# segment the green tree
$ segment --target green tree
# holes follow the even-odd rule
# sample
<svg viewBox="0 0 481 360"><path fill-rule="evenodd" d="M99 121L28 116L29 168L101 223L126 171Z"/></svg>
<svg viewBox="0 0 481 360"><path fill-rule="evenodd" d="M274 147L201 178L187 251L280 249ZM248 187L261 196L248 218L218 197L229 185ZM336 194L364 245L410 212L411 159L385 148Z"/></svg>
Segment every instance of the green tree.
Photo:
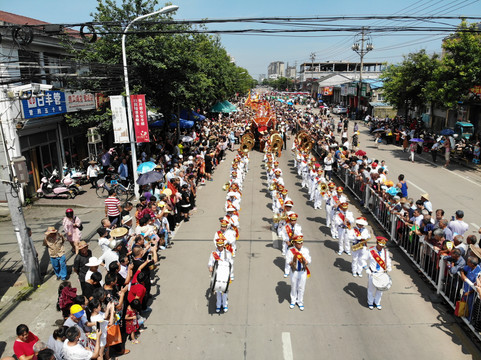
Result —
<svg viewBox="0 0 481 360"><path fill-rule="evenodd" d="M467 102L474 99L470 93L470 89L477 85L481 85L481 35L479 32L479 24L469 24L463 20L455 33L446 39L443 43L444 56L442 57L440 66L434 72L432 80L429 85L430 97L437 104L447 108L454 109L459 102Z"/></svg>
<svg viewBox="0 0 481 360"><path fill-rule="evenodd" d="M435 54L431 56L427 55L424 49L416 53L411 53L405 56L402 63L390 66L386 68L382 75L384 96L389 103L399 109L404 109L406 118L409 110L419 109L423 106L431 99L431 95L428 89L428 84L433 78L433 74L439 66L438 56Z"/></svg>
<svg viewBox="0 0 481 360"><path fill-rule="evenodd" d="M199 108L207 109L217 101L231 97L238 93L244 94L255 83L246 70L235 65L223 47L218 37L194 32L195 28L191 25L170 23L162 20L171 20L172 14L153 16L131 26L126 39L126 47L131 93L145 93L149 106L159 109L166 116L183 108ZM123 78L121 52L121 39L123 30L128 23L138 16L153 12L158 6L158 0L123 0L119 5L113 0L98 0L96 12L91 15L94 22L104 24L95 28L99 33L99 38L96 42L86 45L83 49L73 51L79 60L110 65L116 69L109 80L112 86L111 94L120 94L123 90ZM94 122L101 121L100 114L85 114L85 122ZM104 84L101 88L109 87Z"/></svg>

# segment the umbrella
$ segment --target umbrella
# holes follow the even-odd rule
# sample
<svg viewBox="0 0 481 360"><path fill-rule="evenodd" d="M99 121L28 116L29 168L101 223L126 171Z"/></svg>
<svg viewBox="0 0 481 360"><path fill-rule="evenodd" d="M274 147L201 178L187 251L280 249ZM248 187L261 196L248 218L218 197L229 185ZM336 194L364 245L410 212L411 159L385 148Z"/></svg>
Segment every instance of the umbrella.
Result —
<svg viewBox="0 0 481 360"><path fill-rule="evenodd" d="M162 173L155 171L150 171L140 175L137 181L138 185L144 185L156 182L163 179L163 177Z"/></svg>
<svg viewBox="0 0 481 360"><path fill-rule="evenodd" d="M398 193L398 190L394 187L390 187L386 192L391 195L394 196Z"/></svg>
<svg viewBox="0 0 481 360"><path fill-rule="evenodd" d="M182 142L187 142L185 143L192 142L194 139L192 137L188 136L183 136L182 138Z"/></svg>
<svg viewBox="0 0 481 360"><path fill-rule="evenodd" d="M366 152L362 150L357 150L355 153L356 156L365 156L366 154Z"/></svg>
<svg viewBox="0 0 481 360"><path fill-rule="evenodd" d="M409 140L411 141L409 142L424 142L424 140L419 138L414 138Z"/></svg>
<svg viewBox="0 0 481 360"><path fill-rule="evenodd" d="M372 133L380 132L384 132L387 131L383 128L379 128L374 130L373 129Z"/></svg>
<svg viewBox="0 0 481 360"><path fill-rule="evenodd" d="M293 103L294 102L290 101L286 103L289 105L293 105Z"/></svg>
<svg viewBox="0 0 481 360"><path fill-rule="evenodd" d="M454 134L455 133L454 130L446 128L447 129L444 129L440 131L440 135L449 136Z"/></svg>
<svg viewBox="0 0 481 360"><path fill-rule="evenodd" d="M156 166L156 164L154 162L148 161L140 164L137 169L137 173L143 174L152 171Z"/></svg>

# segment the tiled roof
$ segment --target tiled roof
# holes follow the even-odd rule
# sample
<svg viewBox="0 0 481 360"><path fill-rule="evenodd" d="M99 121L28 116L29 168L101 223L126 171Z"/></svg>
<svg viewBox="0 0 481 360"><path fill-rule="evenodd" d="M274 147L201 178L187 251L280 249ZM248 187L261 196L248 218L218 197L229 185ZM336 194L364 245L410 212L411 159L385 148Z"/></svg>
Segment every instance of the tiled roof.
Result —
<svg viewBox="0 0 481 360"><path fill-rule="evenodd" d="M49 23L35 19L24 16L11 13L3 11L0 11L0 21L3 21L7 23L19 25L40 25L49 24Z"/></svg>

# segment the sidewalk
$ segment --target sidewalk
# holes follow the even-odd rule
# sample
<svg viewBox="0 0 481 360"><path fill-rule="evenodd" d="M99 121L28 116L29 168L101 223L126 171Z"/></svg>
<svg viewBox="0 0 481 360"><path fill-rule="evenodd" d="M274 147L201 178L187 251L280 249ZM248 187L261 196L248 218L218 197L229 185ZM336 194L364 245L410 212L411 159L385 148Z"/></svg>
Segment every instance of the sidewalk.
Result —
<svg viewBox="0 0 481 360"><path fill-rule="evenodd" d="M62 227L62 220L65 215L65 209L73 208L76 216L80 217L84 226L82 233L83 239L89 242L100 225L100 221L104 216L104 200L97 197L95 190L88 187L84 193L79 195L74 200L60 199L40 199L33 204L23 209L26 223L32 230L32 238L37 252L44 284L53 274L48 254L43 245L44 233L48 226L54 226L58 229ZM23 267L18 245L9 216L0 219L0 321L23 299L29 296L33 290L28 285L26 277L22 271ZM73 259L69 244L66 245L67 264L70 272ZM95 250L96 245L90 249Z"/></svg>

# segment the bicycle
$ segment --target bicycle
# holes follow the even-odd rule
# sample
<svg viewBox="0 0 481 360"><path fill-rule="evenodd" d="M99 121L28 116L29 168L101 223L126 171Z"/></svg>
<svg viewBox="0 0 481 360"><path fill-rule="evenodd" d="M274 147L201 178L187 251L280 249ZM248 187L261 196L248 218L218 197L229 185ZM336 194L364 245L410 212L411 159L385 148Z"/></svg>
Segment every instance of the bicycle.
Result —
<svg viewBox="0 0 481 360"><path fill-rule="evenodd" d="M108 175L102 179L97 181L97 186L96 193L99 198L107 198L111 189L115 190L119 200L123 201L127 201L130 197L134 195L134 187L133 183L129 182L127 188L122 184L118 182L118 177L115 177ZM110 180L106 179L110 177Z"/></svg>

